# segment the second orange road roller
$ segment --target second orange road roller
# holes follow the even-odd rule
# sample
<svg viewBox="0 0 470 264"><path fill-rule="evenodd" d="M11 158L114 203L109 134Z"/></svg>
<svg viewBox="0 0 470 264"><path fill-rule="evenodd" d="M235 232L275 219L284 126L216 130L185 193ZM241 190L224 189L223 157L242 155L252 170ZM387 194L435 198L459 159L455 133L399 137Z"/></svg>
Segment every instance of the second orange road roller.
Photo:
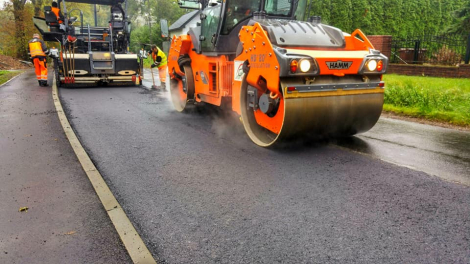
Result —
<svg viewBox="0 0 470 264"><path fill-rule="evenodd" d="M384 87L382 76L387 70L388 58L376 49L359 29L349 35L337 28L321 23L321 18L313 16L302 22L306 9L306 0L259 0L251 1L237 0L203 1L179 1L180 7L197 9L179 20L175 24L188 26L171 39L168 67L171 83L171 97L177 111L184 111L192 104L203 102L218 106L227 104L240 116L248 136L259 146L270 147L283 140L305 136L322 137L350 136L371 129L380 117L383 105Z"/></svg>

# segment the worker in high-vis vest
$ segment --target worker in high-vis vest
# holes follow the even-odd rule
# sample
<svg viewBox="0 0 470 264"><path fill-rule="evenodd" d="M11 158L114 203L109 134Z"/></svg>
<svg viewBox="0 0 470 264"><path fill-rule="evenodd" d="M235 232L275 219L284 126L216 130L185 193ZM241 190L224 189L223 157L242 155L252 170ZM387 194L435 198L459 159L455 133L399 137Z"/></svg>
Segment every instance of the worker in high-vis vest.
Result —
<svg viewBox="0 0 470 264"><path fill-rule="evenodd" d="M52 2L51 7L51 11L56 15L58 23L61 24L63 24L64 17L61 12L59 8L58 9L58 5L57 2Z"/></svg>
<svg viewBox="0 0 470 264"><path fill-rule="evenodd" d="M164 52L155 45L153 45L151 50L152 54L152 58L154 62L151 66L151 68L158 67L160 80L161 82L161 88L165 89L166 87L167 64L167 58Z"/></svg>
<svg viewBox="0 0 470 264"><path fill-rule="evenodd" d="M34 64L35 68L36 76L40 86L48 86L47 81L47 76L48 74L46 60L49 51L44 41L39 38L39 34L33 34L33 39L29 41L29 52Z"/></svg>

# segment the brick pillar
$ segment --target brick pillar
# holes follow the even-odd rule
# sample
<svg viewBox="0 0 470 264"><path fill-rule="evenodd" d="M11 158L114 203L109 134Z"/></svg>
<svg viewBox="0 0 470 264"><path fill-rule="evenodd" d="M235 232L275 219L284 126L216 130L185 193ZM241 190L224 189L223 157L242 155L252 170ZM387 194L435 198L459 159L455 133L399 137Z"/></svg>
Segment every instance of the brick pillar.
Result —
<svg viewBox="0 0 470 264"><path fill-rule="evenodd" d="M375 49L380 50L383 54L389 58L390 58L391 54L392 44L392 36L388 35L369 35L371 36L367 36L367 37L372 44L375 48Z"/></svg>

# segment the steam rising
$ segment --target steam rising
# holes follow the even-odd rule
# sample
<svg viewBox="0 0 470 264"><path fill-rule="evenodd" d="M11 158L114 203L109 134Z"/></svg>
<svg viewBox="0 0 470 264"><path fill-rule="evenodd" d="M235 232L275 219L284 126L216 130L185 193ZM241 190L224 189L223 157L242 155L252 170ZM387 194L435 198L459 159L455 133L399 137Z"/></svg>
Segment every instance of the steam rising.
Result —
<svg viewBox="0 0 470 264"><path fill-rule="evenodd" d="M184 108L184 113L177 113L176 115L172 115L172 118L178 118L179 115L189 115L194 117L194 125L199 126L210 127L210 130L215 134L218 139L231 139L234 137L238 137L247 138L240 120L236 113L229 108L222 108L203 103L198 103L196 106L189 102ZM150 71L146 70L145 74L146 77L143 81L143 88L146 89L143 93L149 94L153 104L157 104L158 110L156 111L164 111L170 114L175 114L176 111L174 103L183 103L177 101L173 102L174 98L172 98L171 93L178 93L177 89L171 89L172 82L167 75L166 90L160 89L156 90L151 88L153 84L151 77ZM159 88L161 84L158 73L154 73L155 79L155 83ZM206 122L210 122L210 126L205 125Z"/></svg>

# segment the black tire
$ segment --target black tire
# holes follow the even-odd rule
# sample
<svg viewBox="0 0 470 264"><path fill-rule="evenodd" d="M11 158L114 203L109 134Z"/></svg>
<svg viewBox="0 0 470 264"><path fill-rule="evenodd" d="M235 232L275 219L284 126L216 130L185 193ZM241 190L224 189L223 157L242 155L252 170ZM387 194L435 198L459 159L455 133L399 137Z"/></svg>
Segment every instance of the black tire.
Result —
<svg viewBox="0 0 470 264"><path fill-rule="evenodd" d="M55 79L56 81L56 85L57 87L61 87L60 76L58 70L54 70Z"/></svg>
<svg viewBox="0 0 470 264"><path fill-rule="evenodd" d="M54 75L56 82L57 87L61 87L59 68L60 67L59 62L60 61L56 58L55 57L53 61L54 63L53 62L54 70Z"/></svg>

